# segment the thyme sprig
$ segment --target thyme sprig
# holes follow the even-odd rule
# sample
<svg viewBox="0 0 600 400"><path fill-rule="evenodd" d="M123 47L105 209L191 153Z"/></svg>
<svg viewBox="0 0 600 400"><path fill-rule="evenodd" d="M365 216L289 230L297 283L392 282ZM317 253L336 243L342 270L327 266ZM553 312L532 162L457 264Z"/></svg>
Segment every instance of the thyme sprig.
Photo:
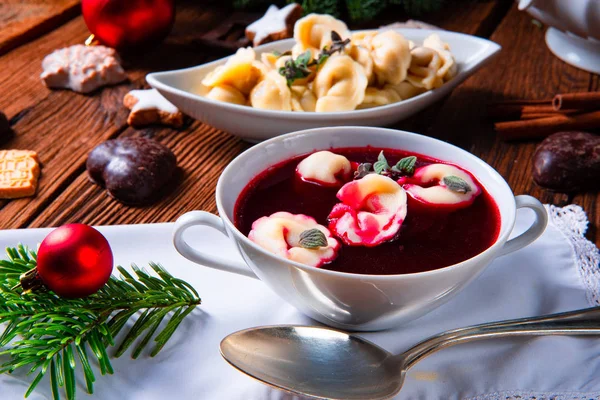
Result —
<svg viewBox="0 0 600 400"><path fill-rule="evenodd" d="M351 42L349 38L343 40L337 32L332 31L331 34L332 43L330 47L325 46L321 51L317 59L313 59L312 52L309 50L299 55L296 59L290 58L285 62L283 67L279 68L278 72L286 78L287 84L289 87L297 80L307 78L315 71L314 67L319 68L332 55L337 52L343 52L344 48ZM287 52L278 56L288 55L290 54Z"/></svg>
<svg viewBox="0 0 600 400"><path fill-rule="evenodd" d="M401 176L412 176L414 172L417 159L417 156L411 156L405 157L398 161L395 165L391 166L390 165L382 150L379 154L376 162L372 164L370 163L363 163L359 164L354 176L355 179L359 179L369 174L373 173L391 177L397 179Z"/></svg>
<svg viewBox="0 0 600 400"><path fill-rule="evenodd" d="M93 383L97 380L92 365L97 364L101 375L113 373L108 348L117 345L115 339L120 332L127 331L115 352L114 357L119 357L133 346L132 358L138 358L153 338L154 346L149 356L154 356L164 347L184 318L190 314L201 301L197 293L191 285L180 279L174 277L158 264L150 263L153 274L132 264L133 275L121 267L117 267L121 277L111 277L107 284L94 295L81 299L64 299L50 291L22 294L20 289L13 289L18 282L20 275L37 266L37 254L21 244L17 248L6 248L8 259L0 261L0 356L5 362L0 365L0 373L10 373L22 369L28 370L28 375L36 374L24 396L31 394L45 375L49 374L52 393L55 400L60 400L62 387L67 399L75 400L77 364L81 365L88 393L93 393ZM136 317L136 321L131 327L125 328L128 321ZM134 345L137 338L142 339Z"/></svg>

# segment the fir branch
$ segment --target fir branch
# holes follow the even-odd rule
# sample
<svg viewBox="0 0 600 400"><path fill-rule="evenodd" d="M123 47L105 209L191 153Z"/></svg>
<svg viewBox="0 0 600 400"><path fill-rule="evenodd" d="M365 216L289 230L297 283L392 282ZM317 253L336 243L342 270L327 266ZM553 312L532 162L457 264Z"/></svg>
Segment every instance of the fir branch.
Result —
<svg viewBox="0 0 600 400"><path fill-rule="evenodd" d="M113 374L107 347L116 345L114 339L134 315L141 313L118 347L114 357L119 357L127 351L138 338L142 338L132 352L132 357L137 358L154 337L154 346L150 356L155 356L166 344L182 321L201 302L197 292L187 283L172 276L161 266L151 263L150 267L155 275L133 265L134 275L119 266L120 278L111 277L108 283L97 293L84 299L63 299L51 292L23 294L13 288L18 284L20 275L36 266L37 254L23 246L6 249L8 260L0 260L0 325L0 356L8 356L8 360L0 365L0 373L9 373L22 368L28 368L28 374L37 373L25 395L29 396L46 374L50 373L50 383L54 400L60 400L60 386L69 400L75 399L77 365L81 366L85 379L87 392L91 394L96 379L90 360L95 359L98 363L101 375Z"/></svg>

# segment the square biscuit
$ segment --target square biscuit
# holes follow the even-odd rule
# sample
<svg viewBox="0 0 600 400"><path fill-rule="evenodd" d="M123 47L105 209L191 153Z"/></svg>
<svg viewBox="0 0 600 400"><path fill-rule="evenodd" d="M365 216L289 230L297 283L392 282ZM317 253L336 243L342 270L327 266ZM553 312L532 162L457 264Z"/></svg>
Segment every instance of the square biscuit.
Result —
<svg viewBox="0 0 600 400"><path fill-rule="evenodd" d="M0 150L0 199L10 199L31 196L35 194L37 187L40 168L37 153L33 151L23 150Z"/></svg>

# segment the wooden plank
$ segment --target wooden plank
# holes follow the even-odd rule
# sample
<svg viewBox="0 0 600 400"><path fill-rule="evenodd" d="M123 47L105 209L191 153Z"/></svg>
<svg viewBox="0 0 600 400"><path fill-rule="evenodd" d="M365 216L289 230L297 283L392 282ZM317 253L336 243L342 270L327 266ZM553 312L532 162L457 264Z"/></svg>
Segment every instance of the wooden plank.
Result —
<svg viewBox="0 0 600 400"><path fill-rule="evenodd" d="M80 0L31 0L27 1L19 0L3 0L0 4L0 55L1 55L54 29L74 17L80 13Z"/></svg>
<svg viewBox="0 0 600 400"><path fill-rule="evenodd" d="M590 74L570 66L552 55L545 45L544 32L531 23L531 17L527 14L518 11L515 4L490 39L503 46L502 52L492 64L476 74L455 90L436 117L436 122L425 133L453 143L470 151L490 164L506 179L516 194L530 194L543 202L561 206L571 203L569 195L547 191L535 185L531 179L532 157L538 142L506 143L498 139L493 131L491 122L485 119L485 105L491 101L514 98L525 99L541 99L551 97L557 93L588 91L590 84ZM600 222L600 215L594 205L598 194L591 194L581 198L581 204L585 206L593 225L598 226ZM594 231L592 239L600 245L600 235Z"/></svg>
<svg viewBox="0 0 600 400"><path fill-rule="evenodd" d="M134 207L122 205L107 195L104 190L90 182L85 171L29 225L30 227L55 226L71 221L75 221L92 224L146 223L171 221L184 212L195 209L202 209L216 212L214 190L225 163L246 149L249 145L223 132L195 121L189 128L179 131L168 129L147 129L139 132L129 127L122 136L150 135L172 149L177 158L180 169L174 189L156 204L144 207Z"/></svg>
<svg viewBox="0 0 600 400"><path fill-rule="evenodd" d="M27 226L33 227L54 226L74 221L96 224L139 223L173 221L183 212L195 209L202 209L215 212L214 191L218 177L227 163L248 146L227 134L216 130L208 126L195 122L187 130L177 131L169 129L151 129L140 132L130 129L123 131L124 136L148 133L153 134L159 140L173 149L184 172L176 190L153 206L140 208L123 206L109 197L100 189L88 181L87 174L84 170L56 199ZM474 24L463 24L460 28L465 32L473 33L479 30L481 22L486 20L486 16L497 10L492 3L473 2L463 8L464 21L475 21ZM448 17L448 26L459 27L455 24L456 14L451 13ZM187 40L193 41L193 37L188 36L180 44L179 51L188 48L183 43ZM218 13L214 13L214 17L218 19ZM183 29L181 35L187 35ZM380 23L373 23L375 27Z"/></svg>
<svg viewBox="0 0 600 400"><path fill-rule="evenodd" d="M34 150L39 153L43 165L38 192L35 197L0 203L3 207L0 217L0 228L24 227L62 192L83 171L87 153L99 143L118 134L125 128L128 112L122 104L123 97L130 89L141 87L146 73L150 71L190 66L206 61L206 56L196 48L182 47L177 33L155 49L125 60L130 81L120 85L100 90L90 95L83 95L67 91L50 91L41 84L38 77L41 59L53 47L79 42L86 30L83 18L79 17L48 35L0 58L0 67L11 72L1 84L11 96L4 97L0 100L12 121L16 136L7 143L3 144L3 148L17 148ZM200 10L187 14L196 20L204 12Z"/></svg>

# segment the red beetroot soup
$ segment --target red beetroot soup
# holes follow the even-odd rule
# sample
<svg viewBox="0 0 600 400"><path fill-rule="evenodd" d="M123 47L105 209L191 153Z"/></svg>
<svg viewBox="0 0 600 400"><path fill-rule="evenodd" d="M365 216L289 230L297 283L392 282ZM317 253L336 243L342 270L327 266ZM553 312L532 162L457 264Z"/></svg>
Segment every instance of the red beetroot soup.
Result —
<svg viewBox="0 0 600 400"><path fill-rule="evenodd" d="M496 241L500 228L500 218L497 205L481 184L475 180L482 191L469 206L457 209L442 206L426 205L407 195L407 214L398 232L393 239L373 247L351 246L343 243L336 259L319 268L342 272L375 275L405 274L434 270L464 261L484 251ZM320 225L329 226L328 217L334 206L340 202L336 195L340 187L328 187L302 180L295 172L297 164L308 156L303 155L271 167L254 178L241 193L234 210L234 224L245 235L249 235L253 222L260 218L281 211L312 216ZM356 168L356 163L375 163L382 148L355 148L331 149L333 153L345 156ZM383 149L389 165L395 165L398 160L411 155L417 156L416 168L441 162L425 156L392 149Z"/></svg>

